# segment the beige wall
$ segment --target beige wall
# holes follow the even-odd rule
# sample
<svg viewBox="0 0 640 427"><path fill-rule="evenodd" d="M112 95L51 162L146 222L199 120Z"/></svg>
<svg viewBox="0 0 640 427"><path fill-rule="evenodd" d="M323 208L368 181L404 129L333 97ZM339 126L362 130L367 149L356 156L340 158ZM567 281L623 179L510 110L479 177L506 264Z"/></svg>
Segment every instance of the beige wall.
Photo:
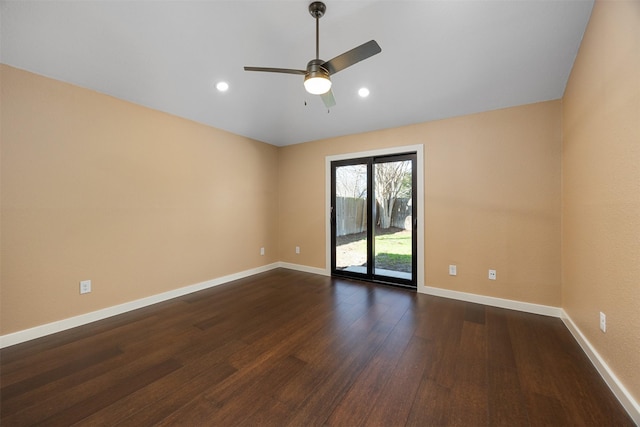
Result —
<svg viewBox="0 0 640 427"><path fill-rule="evenodd" d="M597 1L580 48L563 100L563 307L592 344L633 395L640 402L640 1ZM607 333L599 332L599 311L607 315Z"/></svg>
<svg viewBox="0 0 640 427"><path fill-rule="evenodd" d="M325 268L325 156L418 144L424 144L425 226L425 285L552 306L560 306L561 296L560 240L561 106L560 101L552 101L416 125L289 146L280 149L279 184L280 257L282 261ZM489 267L497 270L498 281L490 281L487 277ZM448 264L458 265L458 275L454 277L448 275ZM295 255L295 246L301 246L301 255Z"/></svg>
<svg viewBox="0 0 640 427"><path fill-rule="evenodd" d="M80 88L2 65L1 169L2 289L0 333L6 334L267 264L277 261L277 148ZM93 280L93 293L79 296L79 280ZM266 256L259 256L260 246L266 247Z"/></svg>

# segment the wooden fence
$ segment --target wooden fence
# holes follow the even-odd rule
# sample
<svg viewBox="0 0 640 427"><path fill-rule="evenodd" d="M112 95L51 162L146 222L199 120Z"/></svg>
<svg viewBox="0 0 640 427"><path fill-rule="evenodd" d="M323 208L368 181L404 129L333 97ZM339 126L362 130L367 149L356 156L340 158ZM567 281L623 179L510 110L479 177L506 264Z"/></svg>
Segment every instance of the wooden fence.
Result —
<svg viewBox="0 0 640 427"><path fill-rule="evenodd" d="M341 236L360 233L366 231L367 224L365 198L336 197L336 235ZM412 222L411 219L411 207L408 198L402 198L395 201L394 207L391 219L391 226L402 229L411 229Z"/></svg>
<svg viewBox="0 0 640 427"><path fill-rule="evenodd" d="M365 231L367 226L366 217L366 210L365 199L361 198L337 197L336 200L336 235L340 236L360 233Z"/></svg>

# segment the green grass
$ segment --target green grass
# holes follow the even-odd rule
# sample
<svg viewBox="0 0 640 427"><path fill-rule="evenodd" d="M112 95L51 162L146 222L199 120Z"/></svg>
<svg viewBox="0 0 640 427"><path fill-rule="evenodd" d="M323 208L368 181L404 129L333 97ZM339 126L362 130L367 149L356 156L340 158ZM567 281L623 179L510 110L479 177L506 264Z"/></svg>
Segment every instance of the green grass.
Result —
<svg viewBox="0 0 640 427"><path fill-rule="evenodd" d="M411 231L401 231L393 234L384 234L375 236L375 264L376 268L384 269L388 270L406 272L411 272L412 263Z"/></svg>
<svg viewBox="0 0 640 427"><path fill-rule="evenodd" d="M397 233L375 236L375 246L376 254L386 253L389 254L394 254L411 255L411 231L402 231Z"/></svg>
<svg viewBox="0 0 640 427"><path fill-rule="evenodd" d="M393 232L393 230L378 230L379 234L375 236L375 264L377 268L405 272L411 272L411 250L411 231L405 230ZM366 238L363 232L359 239L355 239L345 244L353 251L362 254L366 253ZM357 237L352 235L351 238Z"/></svg>
<svg viewBox="0 0 640 427"><path fill-rule="evenodd" d="M412 262L411 256L412 248L411 249L412 238L410 230L390 229L384 230L377 228L375 238L375 262L376 268L402 272L411 272ZM349 265L359 265L365 261L366 253L366 232L339 237L337 243L338 251L345 255L338 256L342 264Z"/></svg>
<svg viewBox="0 0 640 427"><path fill-rule="evenodd" d="M400 254L378 253L375 258L375 264L376 268L384 269L387 270L404 272L411 273L412 262L411 264L412 259L410 254Z"/></svg>

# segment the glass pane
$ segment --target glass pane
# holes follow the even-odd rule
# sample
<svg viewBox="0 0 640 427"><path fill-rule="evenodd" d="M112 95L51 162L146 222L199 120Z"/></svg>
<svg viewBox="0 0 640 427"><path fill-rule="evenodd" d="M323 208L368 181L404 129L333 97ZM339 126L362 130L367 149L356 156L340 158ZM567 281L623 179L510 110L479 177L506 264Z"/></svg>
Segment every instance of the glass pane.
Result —
<svg viewBox="0 0 640 427"><path fill-rule="evenodd" d="M335 179L336 197L335 209L336 227L336 269L367 274L367 168L366 164L353 165L336 167Z"/></svg>
<svg viewBox="0 0 640 427"><path fill-rule="evenodd" d="M374 274L401 278L411 280L412 276L412 193L412 162L408 160L374 164L374 181L375 205L374 216L375 220L374 237Z"/></svg>

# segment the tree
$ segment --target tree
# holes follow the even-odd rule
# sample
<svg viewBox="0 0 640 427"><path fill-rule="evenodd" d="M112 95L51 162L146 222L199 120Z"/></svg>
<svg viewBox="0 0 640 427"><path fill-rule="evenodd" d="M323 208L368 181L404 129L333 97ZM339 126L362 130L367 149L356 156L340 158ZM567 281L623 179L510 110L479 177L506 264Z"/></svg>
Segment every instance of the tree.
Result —
<svg viewBox="0 0 640 427"><path fill-rule="evenodd" d="M366 198L367 184L367 170L366 165L362 164L357 165L342 166L336 169L336 195L343 197L351 197L357 199L362 198Z"/></svg>
<svg viewBox="0 0 640 427"><path fill-rule="evenodd" d="M409 197L411 190L411 161L407 160L375 164L375 196L378 207L378 225L383 229L388 229L391 225L391 219L396 200L401 197Z"/></svg>

